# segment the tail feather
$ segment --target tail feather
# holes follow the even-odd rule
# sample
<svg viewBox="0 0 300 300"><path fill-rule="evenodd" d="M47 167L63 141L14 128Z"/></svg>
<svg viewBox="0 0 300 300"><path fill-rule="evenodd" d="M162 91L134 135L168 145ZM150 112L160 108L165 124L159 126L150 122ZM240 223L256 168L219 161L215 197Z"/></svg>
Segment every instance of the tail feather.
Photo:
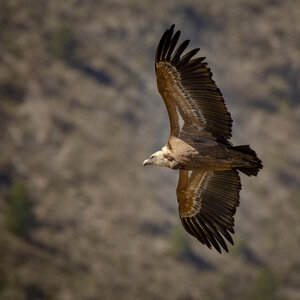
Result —
<svg viewBox="0 0 300 300"><path fill-rule="evenodd" d="M257 176L257 175L259 171L263 167L262 162L257 156L256 152L255 151L251 149L249 145L242 145L240 146L235 146L234 145L233 150L246 154L246 160L250 162L252 164L248 167L238 167L237 169L242 172L248 176Z"/></svg>

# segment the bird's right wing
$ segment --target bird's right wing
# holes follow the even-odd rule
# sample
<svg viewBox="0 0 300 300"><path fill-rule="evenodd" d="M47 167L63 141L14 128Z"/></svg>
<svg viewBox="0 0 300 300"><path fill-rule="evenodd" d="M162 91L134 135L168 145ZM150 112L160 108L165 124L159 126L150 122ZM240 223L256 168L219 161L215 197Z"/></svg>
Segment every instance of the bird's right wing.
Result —
<svg viewBox="0 0 300 300"><path fill-rule="evenodd" d="M241 188L240 179L237 170L215 171L207 171L193 170L195 171L179 170L179 180L177 188L177 197L179 204L179 212L182 223L186 231L198 239L202 243L210 248L213 246L217 251L221 253L221 246L227 253L228 251L224 238L232 244L234 244L229 232L234 233L234 215L239 204L239 192Z"/></svg>

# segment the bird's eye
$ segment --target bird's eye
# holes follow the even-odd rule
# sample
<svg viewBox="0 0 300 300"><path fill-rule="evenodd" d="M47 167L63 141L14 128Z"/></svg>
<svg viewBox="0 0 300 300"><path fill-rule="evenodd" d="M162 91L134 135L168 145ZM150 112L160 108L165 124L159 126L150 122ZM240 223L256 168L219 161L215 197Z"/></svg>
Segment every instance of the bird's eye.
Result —
<svg viewBox="0 0 300 300"><path fill-rule="evenodd" d="M152 155L151 154L150 159L152 159L156 156Z"/></svg>

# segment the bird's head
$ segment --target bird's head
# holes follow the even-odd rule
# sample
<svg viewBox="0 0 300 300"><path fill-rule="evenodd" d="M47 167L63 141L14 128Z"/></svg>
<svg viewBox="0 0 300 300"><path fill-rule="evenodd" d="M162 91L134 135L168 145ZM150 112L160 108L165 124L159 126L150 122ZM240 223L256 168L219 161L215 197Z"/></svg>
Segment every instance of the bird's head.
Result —
<svg viewBox="0 0 300 300"><path fill-rule="evenodd" d="M153 154L147 159L143 162L143 166L147 165L151 165L162 166L169 167L169 162L164 156L164 155L163 151L158 151Z"/></svg>

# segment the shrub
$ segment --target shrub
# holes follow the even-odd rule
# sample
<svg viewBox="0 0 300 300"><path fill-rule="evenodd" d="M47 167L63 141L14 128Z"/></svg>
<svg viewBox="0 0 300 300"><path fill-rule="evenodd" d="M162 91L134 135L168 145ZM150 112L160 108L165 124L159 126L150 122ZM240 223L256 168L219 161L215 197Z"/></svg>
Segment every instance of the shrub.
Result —
<svg viewBox="0 0 300 300"><path fill-rule="evenodd" d="M17 104L22 103L25 97L26 93L26 89L24 85L19 78L14 74L10 74L7 78L3 79L0 80L0 96L2 101L9 101Z"/></svg>
<svg viewBox="0 0 300 300"><path fill-rule="evenodd" d="M12 185L9 197L6 219L6 225L9 230L18 236L23 237L27 237L30 229L33 223L33 217L32 210L33 206L32 202L29 197L26 187L23 183L17 183Z"/></svg>
<svg viewBox="0 0 300 300"><path fill-rule="evenodd" d="M49 50L55 57L66 60L72 60L78 47L78 43L76 39L75 38L74 33L72 29L72 27L67 24L64 23L57 26L53 31L50 36L50 38L48 42L48 46Z"/></svg>
<svg viewBox="0 0 300 300"><path fill-rule="evenodd" d="M277 281L275 276L269 268L265 267L260 270L254 282L253 289L253 298L251 299L260 300L274 300L278 299L276 291L277 289Z"/></svg>
<svg viewBox="0 0 300 300"><path fill-rule="evenodd" d="M0 268L0 292L5 288L6 284L6 278L4 273Z"/></svg>
<svg viewBox="0 0 300 300"><path fill-rule="evenodd" d="M181 226L182 225L177 225L174 229L170 237L170 248L171 254L177 257L182 256L190 252L191 252L191 247L187 234L186 234Z"/></svg>

